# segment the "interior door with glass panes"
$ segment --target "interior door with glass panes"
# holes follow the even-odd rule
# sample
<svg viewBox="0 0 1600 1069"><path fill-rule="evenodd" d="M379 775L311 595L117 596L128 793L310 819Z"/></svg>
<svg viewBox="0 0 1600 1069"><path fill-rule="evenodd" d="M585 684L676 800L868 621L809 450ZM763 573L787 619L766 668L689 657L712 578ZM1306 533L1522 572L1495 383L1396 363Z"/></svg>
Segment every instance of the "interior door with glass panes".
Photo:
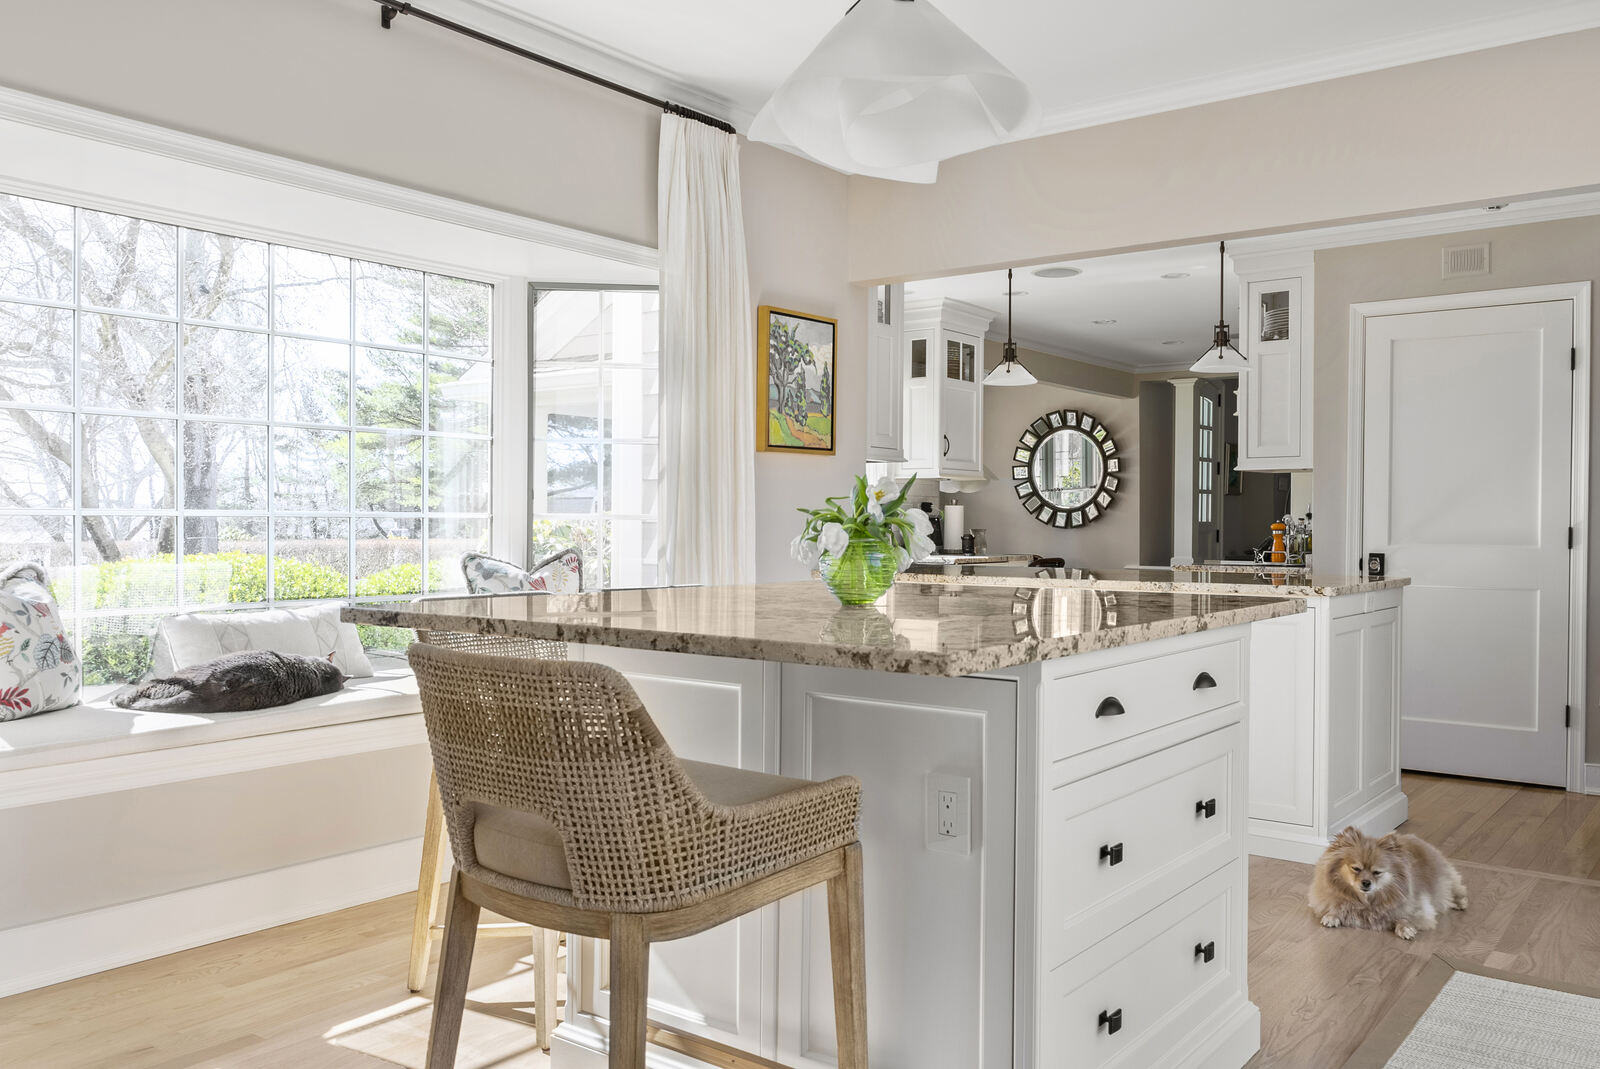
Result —
<svg viewBox="0 0 1600 1069"><path fill-rule="evenodd" d="M1196 561L1221 558L1222 530L1220 500L1222 432L1221 421L1221 399L1224 392L1220 383L1202 379L1195 388L1194 449L1195 464L1194 555Z"/></svg>

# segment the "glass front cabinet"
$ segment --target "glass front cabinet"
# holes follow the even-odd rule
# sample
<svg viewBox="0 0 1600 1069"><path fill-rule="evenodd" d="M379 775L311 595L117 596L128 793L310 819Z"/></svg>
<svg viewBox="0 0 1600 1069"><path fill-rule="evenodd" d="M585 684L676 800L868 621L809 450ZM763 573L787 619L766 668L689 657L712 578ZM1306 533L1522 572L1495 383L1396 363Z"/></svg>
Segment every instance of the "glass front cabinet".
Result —
<svg viewBox="0 0 1600 1069"><path fill-rule="evenodd" d="M903 461L898 468L898 474L941 479L973 479L982 477L982 429L984 358L984 336L993 318L985 308L946 298L906 303L902 338L904 382Z"/></svg>
<svg viewBox="0 0 1600 1069"><path fill-rule="evenodd" d="M1283 472L1312 468L1313 396L1313 322L1312 318L1313 268L1309 252L1234 256L1234 266L1240 282L1240 345L1252 369L1239 377L1238 408L1240 431L1239 470Z"/></svg>

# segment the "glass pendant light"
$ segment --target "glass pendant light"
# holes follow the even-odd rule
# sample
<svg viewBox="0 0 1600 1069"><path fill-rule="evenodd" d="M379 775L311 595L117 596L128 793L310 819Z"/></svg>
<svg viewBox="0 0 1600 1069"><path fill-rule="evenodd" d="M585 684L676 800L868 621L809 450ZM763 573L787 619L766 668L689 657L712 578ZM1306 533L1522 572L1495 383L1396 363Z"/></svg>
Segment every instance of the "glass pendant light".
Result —
<svg viewBox="0 0 1600 1069"><path fill-rule="evenodd" d="M1225 275L1225 242L1219 242L1219 320L1214 329L1213 345L1190 367L1190 371L1198 373L1244 373L1250 370L1248 360L1233 343L1229 326L1226 320L1223 290Z"/></svg>
<svg viewBox="0 0 1600 1069"><path fill-rule="evenodd" d="M751 125L749 139L787 147L841 172L923 183L936 181L938 161L1027 135L1037 123L1038 108L1027 86L933 6L929 0L858 0L765 104Z"/></svg>
<svg viewBox="0 0 1600 1069"><path fill-rule="evenodd" d="M1037 380L1020 362L1017 355L1017 348L1012 336L1012 270L1008 268L1007 279L1007 338L1004 344L1002 362L989 371L984 380L985 386L1020 386L1036 384Z"/></svg>

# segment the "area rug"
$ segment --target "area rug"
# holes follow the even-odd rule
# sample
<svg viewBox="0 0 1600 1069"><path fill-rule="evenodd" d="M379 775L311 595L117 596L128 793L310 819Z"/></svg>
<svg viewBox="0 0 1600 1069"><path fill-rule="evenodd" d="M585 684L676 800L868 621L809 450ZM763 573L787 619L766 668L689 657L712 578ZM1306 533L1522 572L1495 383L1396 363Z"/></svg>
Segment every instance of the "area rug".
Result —
<svg viewBox="0 0 1600 1069"><path fill-rule="evenodd" d="M1600 1062L1600 988L1554 983L1494 970L1455 959L1435 955L1406 989L1377 1027L1346 1064L1344 1069L1594 1069Z"/></svg>

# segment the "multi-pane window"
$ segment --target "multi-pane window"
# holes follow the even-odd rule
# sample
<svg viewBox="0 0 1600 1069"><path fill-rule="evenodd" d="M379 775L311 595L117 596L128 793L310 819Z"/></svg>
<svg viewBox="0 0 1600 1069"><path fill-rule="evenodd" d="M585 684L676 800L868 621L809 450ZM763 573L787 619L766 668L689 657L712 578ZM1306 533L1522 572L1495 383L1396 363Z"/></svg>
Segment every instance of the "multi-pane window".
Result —
<svg viewBox="0 0 1600 1069"><path fill-rule="evenodd" d="M530 555L533 562L566 546L577 546L584 556L585 588L648 586L658 582L659 556L657 512L659 420L658 295L654 289L534 289L532 296L532 374Z"/></svg>
<svg viewBox="0 0 1600 1069"><path fill-rule="evenodd" d="M491 286L422 271L0 194L0 537L6 558L42 558L81 648L88 683L128 679L144 671L154 621L179 610L240 608L349 596L405 596L460 587L459 554L487 546L490 504ZM373 643L395 638L370 630Z"/></svg>

